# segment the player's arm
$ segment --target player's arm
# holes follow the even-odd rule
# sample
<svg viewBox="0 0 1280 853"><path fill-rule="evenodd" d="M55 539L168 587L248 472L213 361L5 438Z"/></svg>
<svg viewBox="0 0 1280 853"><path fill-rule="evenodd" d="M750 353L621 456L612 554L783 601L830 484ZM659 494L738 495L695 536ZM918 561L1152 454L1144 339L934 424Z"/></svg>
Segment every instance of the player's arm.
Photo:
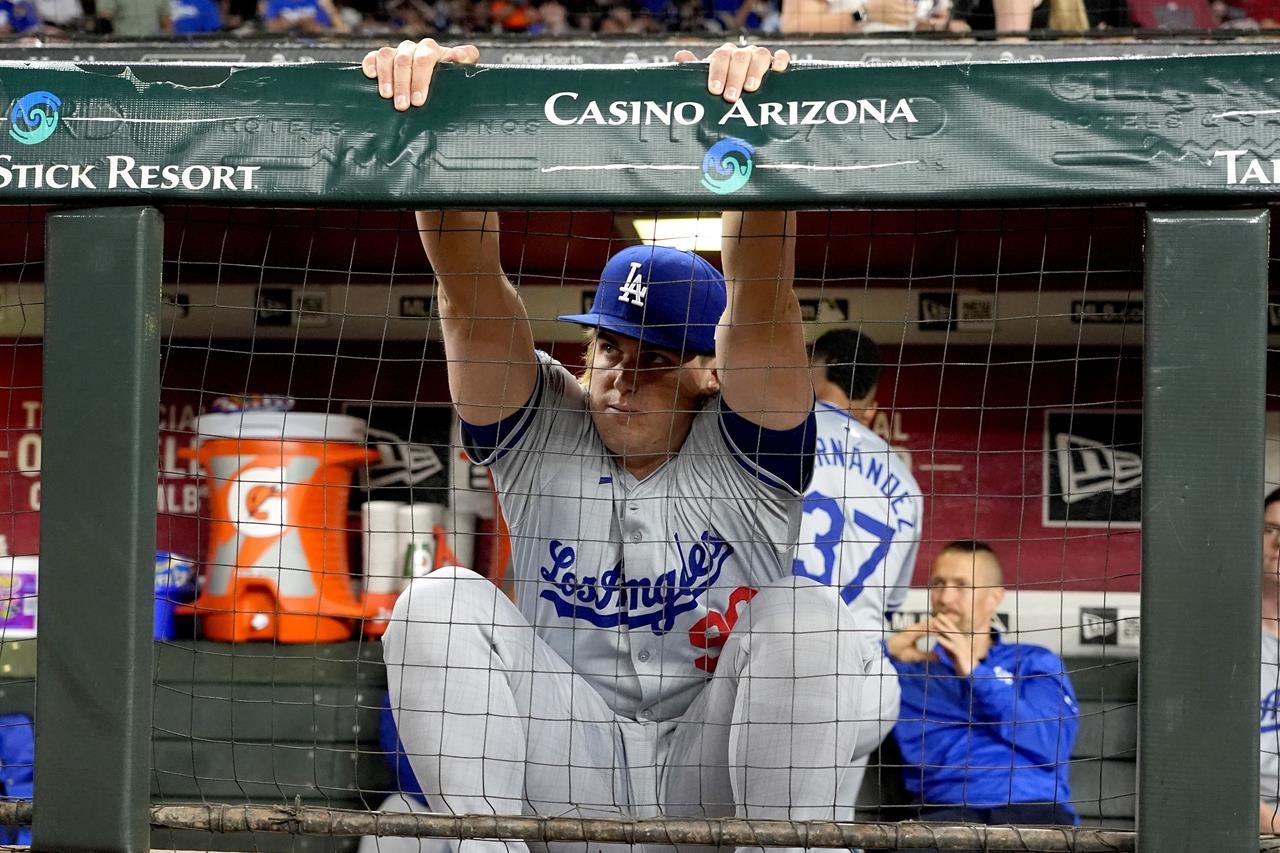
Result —
<svg viewBox="0 0 1280 853"><path fill-rule="evenodd" d="M474 426L491 426L528 402L534 390L537 374L532 333L525 307L500 265L497 213L421 211L416 215L420 237L438 282L438 303L447 358L450 391L461 420ZM401 111L425 104L434 70L441 61L473 65L479 57L475 46L445 47L428 38L418 42L403 41L397 48L384 47L365 56L362 66L365 76L378 81L379 94Z"/></svg>
<svg viewBox="0 0 1280 853"><path fill-rule="evenodd" d="M795 263L795 214L781 211L727 212L722 217L722 256L727 288L727 305L716 340L723 400L732 410L760 426L773 430L787 430L801 425L811 413L814 402L807 361L800 310L793 286Z"/></svg>
<svg viewBox="0 0 1280 853"><path fill-rule="evenodd" d="M533 338L525 306L499 264L498 213L420 211L417 215L419 234L438 281L438 306L444 340L451 397L462 420L475 427L495 424L528 402L535 386L537 373Z"/></svg>
<svg viewBox="0 0 1280 853"><path fill-rule="evenodd" d="M795 214L762 210L758 212L727 212L722 219L722 257L727 288L727 305L717 335L716 346L723 401L734 411L758 426L773 430L788 430L802 425L811 414L814 400L809 374L799 307L793 288L795 260ZM772 52L760 46L738 47L726 44L714 50L708 59L708 91L733 103L744 93L758 90L769 71L782 72L791 62L786 50ZM682 49L675 54L675 62L696 61L694 53Z"/></svg>
<svg viewBox="0 0 1280 853"><path fill-rule="evenodd" d="M795 263L795 214L781 211L726 212L722 218L722 255L728 299L716 338L722 397L729 408L754 424L772 430L790 430L803 424L810 415L814 403L798 301L793 290ZM733 102L743 92L756 91L769 71L784 72L790 61L786 51L771 52L761 47L732 49L728 44L711 53L707 89Z"/></svg>

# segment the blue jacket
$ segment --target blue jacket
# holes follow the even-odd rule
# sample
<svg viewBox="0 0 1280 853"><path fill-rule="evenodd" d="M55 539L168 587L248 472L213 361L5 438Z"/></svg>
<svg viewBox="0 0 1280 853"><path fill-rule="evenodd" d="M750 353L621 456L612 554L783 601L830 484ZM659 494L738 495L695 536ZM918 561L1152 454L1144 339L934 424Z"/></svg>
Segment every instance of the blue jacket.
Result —
<svg viewBox="0 0 1280 853"><path fill-rule="evenodd" d="M332 22L328 15L316 0L268 0L264 16L264 20L273 20L277 18L283 18L294 24L298 23L304 19L313 18L322 27L328 28L332 26Z"/></svg>
<svg viewBox="0 0 1280 853"><path fill-rule="evenodd" d="M29 0L0 0L0 23L7 24L13 33L21 33L39 28L41 20L33 2Z"/></svg>
<svg viewBox="0 0 1280 853"><path fill-rule="evenodd" d="M222 21L218 5L212 0L171 0L171 19L174 33L182 35L217 32L221 30Z"/></svg>
<svg viewBox="0 0 1280 853"><path fill-rule="evenodd" d="M1069 804L1068 763L1078 728L1078 708L1075 694L1060 657L1039 646L1002 642L994 633L995 645L968 678L959 677L949 656L940 646L933 649L940 660L913 664L892 660L900 676L901 700L899 719L893 733L903 755L905 788L921 803L928 806L964 806L980 809L1019 803L1057 803L1075 815Z"/></svg>

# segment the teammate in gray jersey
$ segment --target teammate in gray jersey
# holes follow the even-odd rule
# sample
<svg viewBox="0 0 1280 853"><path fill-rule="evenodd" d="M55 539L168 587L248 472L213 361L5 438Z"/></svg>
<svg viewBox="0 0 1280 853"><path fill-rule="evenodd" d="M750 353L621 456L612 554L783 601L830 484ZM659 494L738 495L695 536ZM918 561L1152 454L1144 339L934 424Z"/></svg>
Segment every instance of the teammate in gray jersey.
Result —
<svg viewBox="0 0 1280 853"><path fill-rule="evenodd" d="M854 329L829 330L814 341L812 377L817 400L816 413L817 435L815 472L804 498L804 511L793 573L835 586L853 613L855 626L875 651L877 699L862 710L862 717L882 720L882 734L887 734L899 716L899 688L896 671L880 649L889 627L887 614L899 609L909 589L919 543L923 514L921 492L908 467L887 442L869 428L877 412L876 394L882 362L876 343ZM848 777L842 796L855 798L865 770L865 757Z"/></svg>
<svg viewBox="0 0 1280 853"><path fill-rule="evenodd" d="M1264 500L1263 539L1262 632L1260 722L1260 832L1264 834L1280 834L1280 766L1280 488L1270 492Z"/></svg>
<svg viewBox="0 0 1280 853"><path fill-rule="evenodd" d="M726 816L843 819L836 792L856 757L875 747L879 727L858 722L873 662L836 590L790 573L802 499L813 466L813 403L798 303L794 293L794 216L771 211L723 215L723 276L697 255L649 246L625 249L606 263L590 312L564 317L590 334L584 381L535 348L526 309L500 267L495 213L419 213L420 234L437 277L450 388L471 458L491 467L511 534L518 601L514 605L487 580L463 568L444 569L413 582L397 603L384 643L393 710L412 766L431 805L457 813L623 816ZM428 39L369 54L363 69L401 109L422 105L437 62L476 62L475 47L445 48ZM789 64L786 53L725 45L710 57L707 90L731 103ZM524 849L524 844L469 840L462 847Z"/></svg>

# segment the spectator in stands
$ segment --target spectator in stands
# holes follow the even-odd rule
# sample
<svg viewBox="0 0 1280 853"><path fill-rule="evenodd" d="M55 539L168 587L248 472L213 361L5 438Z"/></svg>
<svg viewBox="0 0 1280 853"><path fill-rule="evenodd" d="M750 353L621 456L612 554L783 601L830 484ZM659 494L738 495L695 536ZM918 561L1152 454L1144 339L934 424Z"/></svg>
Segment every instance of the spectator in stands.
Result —
<svg viewBox="0 0 1280 853"><path fill-rule="evenodd" d="M572 28L569 23L569 13L567 7L558 0L544 0L537 8L537 19L528 30L531 35L552 36L563 36L572 33Z"/></svg>
<svg viewBox="0 0 1280 853"><path fill-rule="evenodd" d="M530 5L529 0L489 0L491 19L499 32L526 32L537 19L537 10Z"/></svg>
<svg viewBox="0 0 1280 853"><path fill-rule="evenodd" d="M893 736L904 760L903 785L918 805L920 820L992 824L1073 825L1079 820L1070 802L1068 764L1078 727L1078 705L1061 658L1040 646L1004 642L992 620L1004 594L1001 563L989 544L971 540L948 543L933 560L930 578L931 617L893 634L886 645L900 677L900 714ZM926 650L918 647L921 640L934 644Z"/></svg>
<svg viewBox="0 0 1280 853"><path fill-rule="evenodd" d="M672 27L676 32L707 34L721 32L720 23L707 16L703 0L674 0L676 4L676 18Z"/></svg>
<svg viewBox="0 0 1280 853"><path fill-rule="evenodd" d="M1263 538L1262 635L1260 721L1260 790L1260 832L1264 834L1280 834L1280 720L1280 488L1270 492L1264 499Z"/></svg>
<svg viewBox="0 0 1280 853"><path fill-rule="evenodd" d="M262 0L260 14L266 30L273 33L291 31L316 34L347 33L350 29L333 0Z"/></svg>
<svg viewBox="0 0 1280 853"><path fill-rule="evenodd" d="M34 34L42 31L42 21L33 3L28 0L0 0L0 33L9 34Z"/></svg>
<svg viewBox="0 0 1280 853"><path fill-rule="evenodd" d="M613 2L608 5L595 31L601 34L612 34L633 33L638 31L639 25L636 21L633 10L628 2L621 0L621 2Z"/></svg>
<svg viewBox="0 0 1280 853"><path fill-rule="evenodd" d="M79 0L35 0L34 4L37 12L46 29L58 31L73 32L79 31L84 26L84 8Z"/></svg>
<svg viewBox="0 0 1280 853"><path fill-rule="evenodd" d="M468 3L464 1L460 4L464 13L463 17L453 19L458 23L460 31L471 33L487 33L497 31L492 19L488 3L478 0Z"/></svg>
<svg viewBox="0 0 1280 853"><path fill-rule="evenodd" d="M212 0L171 0L171 12L172 30L175 35L189 35L219 32L222 28L222 16L218 5Z"/></svg>
<svg viewBox="0 0 1280 853"><path fill-rule="evenodd" d="M219 0L220 12L225 27L231 30L237 30L243 27L247 29L252 28L255 23L259 8L257 0Z"/></svg>
<svg viewBox="0 0 1280 853"><path fill-rule="evenodd" d="M120 36L139 38L166 35L172 32L170 0L98 0L96 8L99 21L98 31Z"/></svg>
<svg viewBox="0 0 1280 853"><path fill-rule="evenodd" d="M385 9L387 17L387 29L391 32L400 34L407 38L418 38L431 33L448 30L448 18L443 12L443 4L434 6L424 0L388 0Z"/></svg>
<svg viewBox="0 0 1280 853"><path fill-rule="evenodd" d="M892 31L908 31L916 28L918 7L916 0L781 0L781 11L778 30L783 33L838 33ZM933 6L950 8L950 0L937 0L936 4L930 4L924 18L933 14Z"/></svg>
<svg viewBox="0 0 1280 853"><path fill-rule="evenodd" d="M712 0L714 16L724 32L777 32L780 25L780 17L778 9L768 0Z"/></svg>
<svg viewBox="0 0 1280 853"><path fill-rule="evenodd" d="M959 31L1022 33L1034 29L1039 30L1049 28L1051 0L958 0L952 11L952 30Z"/></svg>

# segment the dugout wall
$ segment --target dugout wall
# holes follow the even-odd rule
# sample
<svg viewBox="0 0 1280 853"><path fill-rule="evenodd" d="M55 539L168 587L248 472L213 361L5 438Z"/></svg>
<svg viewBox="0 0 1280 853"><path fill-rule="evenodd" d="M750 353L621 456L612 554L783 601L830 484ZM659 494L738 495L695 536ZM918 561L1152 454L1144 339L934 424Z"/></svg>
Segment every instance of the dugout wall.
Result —
<svg viewBox="0 0 1280 853"><path fill-rule="evenodd" d="M145 203L672 208L699 210L728 206L910 207L983 203L1134 202L1171 208L1147 211L1143 623L1138 849L1254 849L1257 740L1252 719L1258 666L1257 577L1232 568L1259 565L1253 509L1261 492L1268 221L1263 209L1278 178L1270 129L1279 114L1267 55L1225 57L895 68L805 67L771 79L762 92L731 109L703 93L701 69L444 69L429 109L400 116L376 100L356 67L232 68L148 66L4 67L0 72L11 123L0 159L0 199L8 203L131 205L49 215L41 556L60 568L41 585L42 609L62 614L41 624L39 731L67 733L41 742L37 774L76 781L41 789L35 830L41 849L138 849L147 843L151 580L125 567L151 564L160 298L160 219ZM84 703L84 690L105 676L124 686L108 702ZM1197 434L1205 404L1235 416ZM104 582L101 542L120 543L109 582ZM845 847L868 839L833 827L824 842ZM1214 566L1218 593L1205 607L1205 566ZM87 432L84 404L111 415ZM1239 679L1218 665L1224 654L1239 662ZM1224 734L1217 743L1198 736L1209 727ZM534 834L541 828L516 822L510 831Z"/></svg>

